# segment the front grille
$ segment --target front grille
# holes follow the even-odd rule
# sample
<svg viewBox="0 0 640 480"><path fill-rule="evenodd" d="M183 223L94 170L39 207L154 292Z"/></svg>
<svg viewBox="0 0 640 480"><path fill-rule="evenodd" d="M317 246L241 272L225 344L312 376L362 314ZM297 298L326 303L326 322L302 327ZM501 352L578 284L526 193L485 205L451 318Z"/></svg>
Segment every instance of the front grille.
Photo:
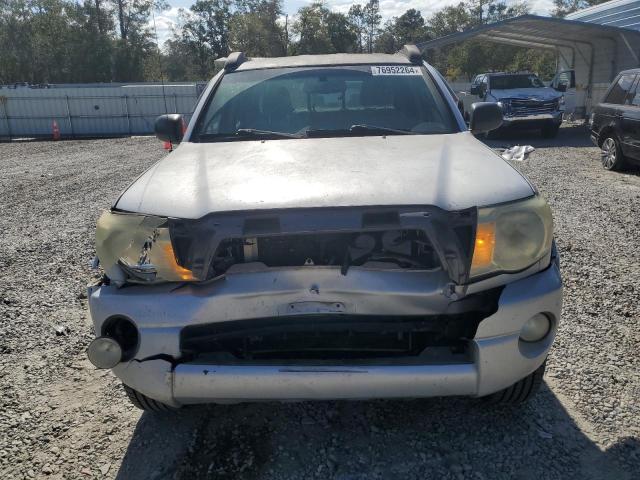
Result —
<svg viewBox="0 0 640 480"><path fill-rule="evenodd" d="M465 352L467 340L473 338L479 323L486 313L470 312L462 314L419 316L332 315L326 314L282 317L234 321L187 327L181 331L181 351L184 359L209 358L225 359L241 362L261 360L327 360L414 357L421 355L430 348L446 347L453 353Z"/></svg>
<svg viewBox="0 0 640 480"><path fill-rule="evenodd" d="M524 116L554 113L558 108L558 100L545 101L527 100L514 99L510 101L510 105L507 113L512 116Z"/></svg>

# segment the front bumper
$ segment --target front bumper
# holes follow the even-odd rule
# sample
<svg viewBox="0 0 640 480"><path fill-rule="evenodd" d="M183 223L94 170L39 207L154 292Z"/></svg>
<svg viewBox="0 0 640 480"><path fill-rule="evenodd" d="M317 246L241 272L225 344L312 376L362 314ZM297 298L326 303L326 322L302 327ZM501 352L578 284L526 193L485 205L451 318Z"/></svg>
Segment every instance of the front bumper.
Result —
<svg viewBox="0 0 640 480"><path fill-rule="evenodd" d="M471 358L466 362L382 363L332 365L280 363L246 365L195 363L176 363L170 359L180 357L180 329L189 325L281 315L292 305L309 305L312 310L327 304L338 304L346 312L362 314L414 314L439 313L447 301L438 289L442 281L424 274L399 272L373 272L353 268L346 277L333 269L291 269L229 275L221 280L203 285L114 288L110 286L91 287L89 293L90 309L96 332L101 332L103 323L113 315L126 316L138 326L140 341L134 359L118 365L112 370L127 385L156 400L175 406L198 403L270 400L353 399L445 396L450 395L483 396L507 387L536 370L544 361L554 338L560 316L562 296L562 284L557 264L553 263L546 270L506 285L500 294L498 311L480 322L475 338L470 341ZM519 331L529 318L542 311L552 320L552 332L539 342L530 345L519 340Z"/></svg>
<svg viewBox="0 0 640 480"><path fill-rule="evenodd" d="M563 115L564 111L557 111L552 113L521 116L504 116L503 121L503 126L506 127L531 128L541 127L548 124L553 124L558 125L562 123Z"/></svg>

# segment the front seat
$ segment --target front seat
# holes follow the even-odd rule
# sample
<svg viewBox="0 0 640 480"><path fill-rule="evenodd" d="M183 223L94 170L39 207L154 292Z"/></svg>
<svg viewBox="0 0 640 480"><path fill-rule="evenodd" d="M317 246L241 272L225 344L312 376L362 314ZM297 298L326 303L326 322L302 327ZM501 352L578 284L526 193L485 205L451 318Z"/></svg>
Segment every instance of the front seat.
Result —
<svg viewBox="0 0 640 480"><path fill-rule="evenodd" d="M295 131L292 115L294 110L289 92L284 86L274 86L266 89L262 101L262 109L263 115L262 122L264 125L259 128L281 132L287 132L291 133Z"/></svg>

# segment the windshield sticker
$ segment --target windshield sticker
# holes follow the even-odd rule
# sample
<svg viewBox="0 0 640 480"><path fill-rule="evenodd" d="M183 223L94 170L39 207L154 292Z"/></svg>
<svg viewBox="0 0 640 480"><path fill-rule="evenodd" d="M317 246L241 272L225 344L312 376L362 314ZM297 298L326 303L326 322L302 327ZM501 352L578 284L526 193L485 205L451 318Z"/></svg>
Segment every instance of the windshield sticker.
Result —
<svg viewBox="0 0 640 480"><path fill-rule="evenodd" d="M396 65L392 66L371 66L372 75L402 75L400 76L409 75L421 75L421 71L419 67L409 66Z"/></svg>

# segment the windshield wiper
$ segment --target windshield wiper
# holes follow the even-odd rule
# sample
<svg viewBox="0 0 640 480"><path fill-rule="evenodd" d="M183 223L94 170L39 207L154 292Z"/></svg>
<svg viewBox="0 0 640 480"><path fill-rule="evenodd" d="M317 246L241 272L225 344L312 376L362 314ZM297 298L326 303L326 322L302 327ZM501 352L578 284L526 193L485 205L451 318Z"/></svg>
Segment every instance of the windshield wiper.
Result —
<svg viewBox="0 0 640 480"><path fill-rule="evenodd" d="M232 141L237 141L246 138L302 138L301 135L272 131L246 128L242 128L235 131L236 132L222 133L202 133L196 136L199 142Z"/></svg>
<svg viewBox="0 0 640 480"><path fill-rule="evenodd" d="M413 132L409 130L404 130L372 125L362 124L355 124L346 129L308 129L303 132L309 137L320 137L324 135L334 136L338 136L362 133L394 134L407 135L417 134L417 132Z"/></svg>
<svg viewBox="0 0 640 480"><path fill-rule="evenodd" d="M359 132L357 131L366 132L375 132L399 134L408 135L416 134L417 133L409 130L397 129L379 126L364 124L354 124L349 127L349 132Z"/></svg>
<svg viewBox="0 0 640 480"><path fill-rule="evenodd" d="M292 138L317 137L326 135L333 136L337 136L361 133L398 134L403 135L414 135L419 133L408 130L395 129L386 127L363 124L355 124L346 129L306 129L299 133L291 133L248 128L241 128L232 133L204 134L198 135L198 141L214 141L225 141L236 140L243 137L254 138L261 138L265 137L278 138Z"/></svg>
<svg viewBox="0 0 640 480"><path fill-rule="evenodd" d="M256 129L248 128L243 128L236 130L235 135L240 136L246 136L250 137L252 136L261 137L265 136L269 137L286 138L303 138L299 135L290 133L273 131Z"/></svg>

